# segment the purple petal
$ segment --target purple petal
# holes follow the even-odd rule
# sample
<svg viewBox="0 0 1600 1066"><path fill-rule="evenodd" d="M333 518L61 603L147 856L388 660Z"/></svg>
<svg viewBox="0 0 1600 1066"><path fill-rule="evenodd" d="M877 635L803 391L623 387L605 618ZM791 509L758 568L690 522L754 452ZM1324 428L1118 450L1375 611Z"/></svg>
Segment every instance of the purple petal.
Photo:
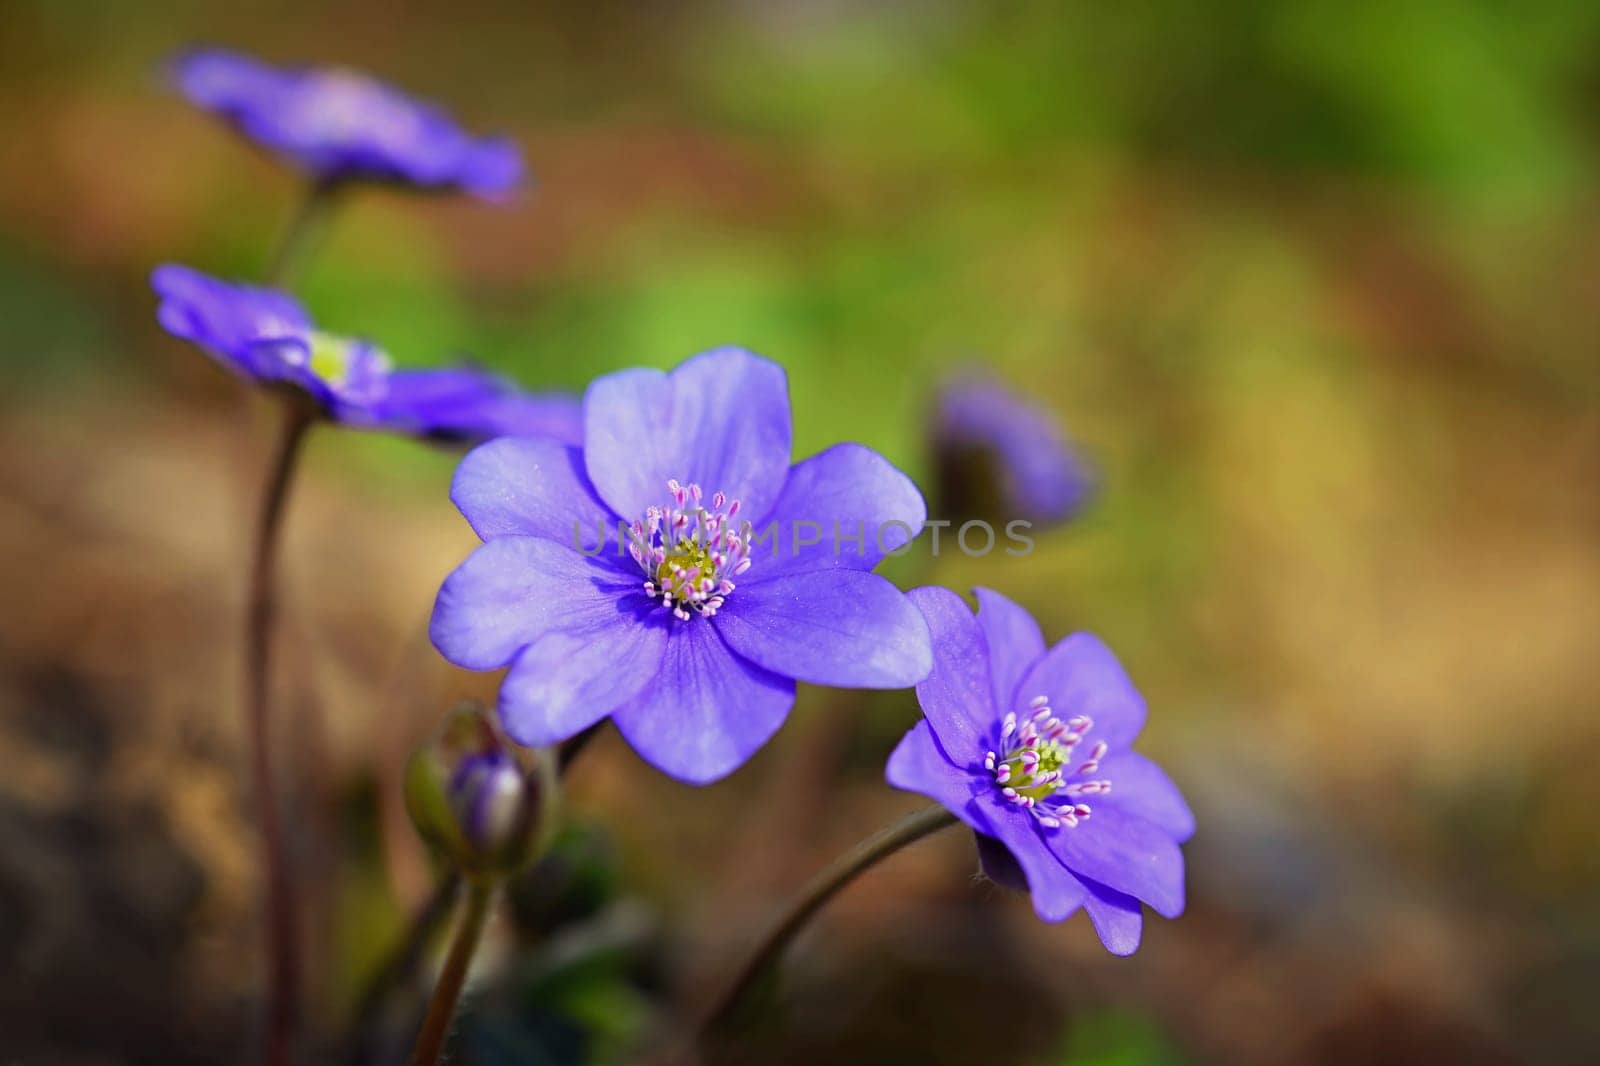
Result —
<svg viewBox="0 0 1600 1066"><path fill-rule="evenodd" d="M613 722L642 758L669 775L693 785L716 781L742 764L780 728L794 701L794 683L741 658L724 644L713 628L700 618L672 626L659 675L639 696L613 711Z"/></svg>
<svg viewBox="0 0 1600 1066"><path fill-rule="evenodd" d="M992 879L1007 886L1029 891L1036 913L1043 921L1062 921L1083 904L1087 891L1082 882L1066 869L1040 838L1031 814L1001 801L992 784L970 770L953 764L927 721L920 722L909 731L889 757L885 778L892 787L923 794L943 805L978 834L980 860Z"/></svg>
<svg viewBox="0 0 1600 1066"><path fill-rule="evenodd" d="M727 643L742 656L774 672L811 683L847 687L892 688L910 687L927 676L933 662L927 626L918 610L896 586L878 575L853 570L824 570L736 588L713 622Z"/></svg>
<svg viewBox="0 0 1600 1066"><path fill-rule="evenodd" d="M399 370L388 375L381 396L366 406L365 421L378 426L438 437L474 441L509 435L547 437L574 447L581 443L580 403L575 396L525 394L502 377L472 368Z"/></svg>
<svg viewBox="0 0 1600 1066"><path fill-rule="evenodd" d="M581 453L547 439L506 437L476 447L461 461L452 480L451 499L479 536L485 539L505 535L538 536L570 548L591 549L605 541L616 542L616 520L596 497L584 471ZM613 547L603 553L608 560L616 559Z"/></svg>
<svg viewBox="0 0 1600 1066"><path fill-rule="evenodd" d="M514 391L506 393L482 405L480 413L486 436L510 436L547 438L575 448L582 447L582 406L579 397L561 393L528 393Z"/></svg>
<svg viewBox="0 0 1600 1066"><path fill-rule="evenodd" d="M157 312L158 321L168 333L199 346L233 371L261 381L291 380L304 385L316 379L303 369L309 357L308 334L312 326L304 310L292 297L273 289L231 284L178 264L165 264L152 272L151 283L160 300Z"/></svg>
<svg viewBox="0 0 1600 1066"><path fill-rule="evenodd" d="M1081 876L1142 900L1164 917L1176 918L1184 909L1184 864L1181 851L1170 835L1156 825L1112 805L1095 804L1092 815L1076 827L1038 830L1038 835L1065 866Z"/></svg>
<svg viewBox="0 0 1600 1066"><path fill-rule="evenodd" d="M1016 689L1028 667L1045 652L1045 644L1039 626L1025 609L1003 595L987 588L980 587L973 590L979 603L978 622L987 643L994 693L994 705L1002 714L1007 711L1020 711L1032 696L1022 697Z"/></svg>
<svg viewBox="0 0 1600 1066"><path fill-rule="evenodd" d="M459 182L465 191L489 200L502 200L523 186L526 175L521 150L510 138L497 137L480 139L464 153L459 163Z"/></svg>
<svg viewBox="0 0 1600 1066"><path fill-rule="evenodd" d="M938 802L979 834L992 833L988 818L976 798L986 786L968 771L953 764L940 746L927 721L919 721L903 738L891 754L886 766L886 780L894 788L921 794Z"/></svg>
<svg viewBox="0 0 1600 1066"><path fill-rule="evenodd" d="M1078 715L1089 716L1093 722L1092 740L1107 742L1113 751L1126 750L1138 735L1146 716L1145 702L1111 651L1096 637L1087 633L1077 633L1059 642L1029 668L1017 690L1030 696L1046 695L1056 715L1064 719Z"/></svg>
<svg viewBox="0 0 1600 1066"><path fill-rule="evenodd" d="M742 584L746 586L796 572L837 568L871 570L886 554L906 546L921 530L927 514L923 497L913 482L878 453L862 445L843 442L792 467L776 504L754 532L764 538L754 547L752 568Z"/></svg>
<svg viewBox="0 0 1600 1066"><path fill-rule="evenodd" d="M1111 954L1125 957L1133 954L1140 944L1142 932L1142 912L1139 900L1091 881L1083 881L1087 892L1083 905L1102 944Z"/></svg>
<svg viewBox="0 0 1600 1066"><path fill-rule="evenodd" d="M999 719L993 704L987 649L978 623L965 602L953 592L940 587L922 587L906 594L927 622L932 641L933 669L915 688L921 708L945 750L962 766L978 765L990 743L989 735Z"/></svg>
<svg viewBox="0 0 1600 1066"><path fill-rule="evenodd" d="M1002 800L991 786L980 799L992 828L990 832L1013 856L1024 875L1036 914L1043 921L1058 922L1067 918L1083 904L1087 891L1079 879L1066 869L1041 839L1033 815Z"/></svg>
<svg viewBox="0 0 1600 1066"><path fill-rule="evenodd" d="M552 540L526 536L507 536L494 538L474 551L442 584L431 619L430 636L437 649L451 662L470 669L492 669L508 664L520 650L548 632L578 630L617 614L629 598L643 599L638 587L599 559L584 556Z"/></svg>
<svg viewBox="0 0 1600 1066"><path fill-rule="evenodd" d="M281 75L273 68L244 55L220 49L201 48L181 54L172 63L173 77L180 91L196 106L228 114L253 99L260 98L276 90L281 82Z"/></svg>
<svg viewBox="0 0 1600 1066"><path fill-rule="evenodd" d="M526 746L541 746L556 743L582 731L640 693L658 674L666 648L669 616L641 597L638 610L595 619L580 629L547 633L519 654L501 686L499 705L502 722L509 737Z"/></svg>
<svg viewBox="0 0 1600 1066"><path fill-rule="evenodd" d="M667 500L668 480L699 484L708 496L718 492L741 503L743 518L754 520L767 514L782 489L789 464L791 432L786 376L778 364L737 348L723 348L692 357L669 374L651 370L627 370L598 379L590 385L584 399L585 458L589 475L600 495L616 513L631 520Z"/></svg>
<svg viewBox="0 0 1600 1066"><path fill-rule="evenodd" d="M1112 782L1112 792L1094 799L1095 812L1105 805L1116 806L1159 827L1180 844L1190 839L1195 831L1195 819L1179 789L1156 763L1135 751L1113 752L1101 764L1095 776Z"/></svg>
<svg viewBox="0 0 1600 1066"><path fill-rule="evenodd" d="M477 406L507 387L492 375L466 368L399 370L385 375L380 395L359 407L347 421L418 434L437 433L441 435L482 436L474 420Z"/></svg>

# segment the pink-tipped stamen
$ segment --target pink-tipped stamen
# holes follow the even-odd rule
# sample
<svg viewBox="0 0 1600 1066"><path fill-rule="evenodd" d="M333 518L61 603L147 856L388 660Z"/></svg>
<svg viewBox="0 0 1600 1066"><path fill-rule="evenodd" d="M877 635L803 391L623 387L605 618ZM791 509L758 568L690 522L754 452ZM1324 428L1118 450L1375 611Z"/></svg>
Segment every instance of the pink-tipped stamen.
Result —
<svg viewBox="0 0 1600 1066"><path fill-rule="evenodd" d="M1094 725L1089 716L1079 715L1063 720L1055 715L1046 696L1031 699L1023 716L1009 711L1000 722L998 749L985 752L984 765L1005 802L1030 812L1040 826L1047 829L1074 828L1091 815L1091 806L1082 798L1110 793L1111 781L1092 777L1109 751L1106 741L1096 741L1080 761L1071 756Z"/></svg>

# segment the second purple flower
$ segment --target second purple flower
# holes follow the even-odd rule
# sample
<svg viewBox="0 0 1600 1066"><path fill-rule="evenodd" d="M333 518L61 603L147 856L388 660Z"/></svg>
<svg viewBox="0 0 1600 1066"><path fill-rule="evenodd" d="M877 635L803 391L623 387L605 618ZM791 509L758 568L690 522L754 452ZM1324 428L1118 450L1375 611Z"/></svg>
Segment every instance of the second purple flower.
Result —
<svg viewBox="0 0 1600 1066"><path fill-rule="evenodd" d="M1023 608L990 589L975 590L981 608L975 617L961 597L946 588L926 587L909 594L929 623L935 650L935 668L916 689L925 717L906 735L890 757L886 773L890 785L935 799L976 832L983 869L998 883L1030 892L1038 917L1056 923L1083 908L1108 951L1124 956L1136 950L1142 934L1142 903L1171 919L1184 908L1184 863L1180 845L1194 835L1194 818L1178 789L1157 765L1131 748L1145 721L1145 703L1111 651L1093 635L1081 632L1047 648L1039 627Z"/></svg>

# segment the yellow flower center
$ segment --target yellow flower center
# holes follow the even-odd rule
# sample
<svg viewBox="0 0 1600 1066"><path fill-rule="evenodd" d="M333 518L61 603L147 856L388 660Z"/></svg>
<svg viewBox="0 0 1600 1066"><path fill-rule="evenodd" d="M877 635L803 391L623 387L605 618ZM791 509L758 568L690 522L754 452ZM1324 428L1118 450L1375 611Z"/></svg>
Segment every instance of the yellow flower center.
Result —
<svg viewBox="0 0 1600 1066"><path fill-rule="evenodd" d="M667 484L671 502L663 507L649 506L644 517L633 523L628 532L630 554L645 573L644 591L685 622L695 615L711 617L719 610L735 587L733 580L750 567L751 524L747 521L735 523L741 505L718 492L706 497L697 484L684 485L674 479Z"/></svg>
<svg viewBox="0 0 1600 1066"><path fill-rule="evenodd" d="M1033 750L1034 759L1026 759L1020 754L1006 760L1001 764L1009 768L1006 782L1017 794L1038 802L1052 795L1064 785L1063 777L1054 773L1064 764L1063 752L1059 744L1050 741L1036 746Z"/></svg>
<svg viewBox="0 0 1600 1066"><path fill-rule="evenodd" d="M986 752L984 764L1004 800L1029 812L1043 828L1075 827L1091 815L1091 807L1081 799L1110 792L1111 781L1094 777L1109 749L1104 741L1093 743L1082 762L1077 762L1079 746L1094 724L1088 716L1079 715L1063 720L1054 715L1045 696L1034 697L1022 716L1010 711L1002 720L997 749Z"/></svg>
<svg viewBox="0 0 1600 1066"><path fill-rule="evenodd" d="M671 594L674 600L684 601L692 598L690 593L703 587L704 583L709 582L715 587L712 573L714 568L707 547L701 541L692 539L679 542L670 549L656 570L657 585Z"/></svg>
<svg viewBox="0 0 1600 1066"><path fill-rule="evenodd" d="M355 345L350 339L314 330L310 335L310 355L309 368L315 376L333 386L344 384L350 372Z"/></svg>

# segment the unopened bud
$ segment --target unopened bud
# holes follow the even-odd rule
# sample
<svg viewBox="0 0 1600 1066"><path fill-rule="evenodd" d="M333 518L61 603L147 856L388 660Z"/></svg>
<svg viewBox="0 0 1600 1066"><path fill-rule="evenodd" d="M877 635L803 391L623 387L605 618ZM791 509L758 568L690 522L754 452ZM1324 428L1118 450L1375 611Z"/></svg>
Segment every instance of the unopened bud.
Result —
<svg viewBox="0 0 1600 1066"><path fill-rule="evenodd" d="M1019 519L1044 528L1069 519L1086 503L1093 491L1092 477L1048 410L1009 390L981 370L971 369L945 379L935 399L931 430L940 517L959 525L968 521L985 521L996 527Z"/></svg>
<svg viewBox="0 0 1600 1066"><path fill-rule="evenodd" d="M406 770L405 795L408 812L420 835L437 854L472 878L499 878L513 873L542 850L555 822L555 762L548 751L521 752L503 739L482 709L469 705L453 711L437 733L414 754Z"/></svg>

